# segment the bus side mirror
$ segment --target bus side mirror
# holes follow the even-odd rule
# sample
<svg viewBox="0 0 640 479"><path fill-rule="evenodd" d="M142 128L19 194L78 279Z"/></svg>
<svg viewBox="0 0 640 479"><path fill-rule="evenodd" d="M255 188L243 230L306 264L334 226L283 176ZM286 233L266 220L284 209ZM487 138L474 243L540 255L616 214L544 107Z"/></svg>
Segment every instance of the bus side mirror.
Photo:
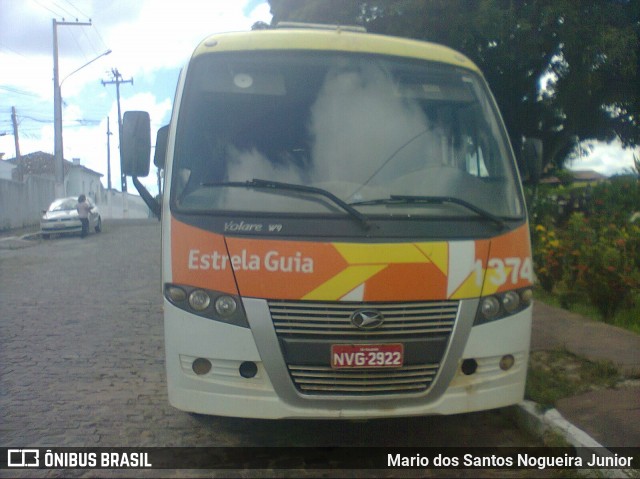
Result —
<svg viewBox="0 0 640 479"><path fill-rule="evenodd" d="M160 128L157 133L156 140L154 156L154 165L160 169L164 169L167 146L169 128L169 124Z"/></svg>
<svg viewBox="0 0 640 479"><path fill-rule="evenodd" d="M150 164L150 118L148 113L143 111L129 111L124 113L122 125L121 152L121 167L124 175L135 177L139 176L144 177L149 174Z"/></svg>
<svg viewBox="0 0 640 479"><path fill-rule="evenodd" d="M542 172L543 164L543 144L542 140L534 138L525 138L522 147L521 175L523 176L524 183L529 184L536 185L539 183Z"/></svg>
<svg viewBox="0 0 640 479"><path fill-rule="evenodd" d="M148 113L143 111L128 111L123 115L122 130L122 134L120 143L121 155L121 169L123 174L132 177L132 180L141 197L153 213L159 220L161 216L161 208L159 203L149 192L143 184L139 181L138 177L145 177L149 174L150 164L150 152L151 146L150 137L150 117Z"/></svg>

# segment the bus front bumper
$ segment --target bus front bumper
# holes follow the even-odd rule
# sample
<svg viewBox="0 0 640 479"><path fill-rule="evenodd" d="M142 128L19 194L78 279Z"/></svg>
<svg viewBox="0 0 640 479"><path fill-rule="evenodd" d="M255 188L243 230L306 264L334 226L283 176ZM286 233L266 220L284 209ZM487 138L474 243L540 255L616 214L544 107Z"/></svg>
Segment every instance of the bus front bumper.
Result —
<svg viewBox="0 0 640 479"><path fill-rule="evenodd" d="M357 419L456 414L503 407L519 403L523 398L526 378L531 326L531 307L515 315L492 323L471 327L461 356L455 359L455 373L448 383L439 385L442 392L435 396L428 393L372 397L326 396L305 395L295 390L289 377L283 377L278 368L264 362L252 330L224 324L176 311L176 315L185 315L184 321L165 319L165 334L173 337L166 344L169 403L180 410L203 414L249 418L275 419L296 418L321 419ZM193 371L196 359L206 359L212 365L206 373ZM473 372L461 367L464 360L473 360L476 366ZM514 358L511 367L505 370L505 356ZM249 369L249 378L241 369L251 362L256 366Z"/></svg>

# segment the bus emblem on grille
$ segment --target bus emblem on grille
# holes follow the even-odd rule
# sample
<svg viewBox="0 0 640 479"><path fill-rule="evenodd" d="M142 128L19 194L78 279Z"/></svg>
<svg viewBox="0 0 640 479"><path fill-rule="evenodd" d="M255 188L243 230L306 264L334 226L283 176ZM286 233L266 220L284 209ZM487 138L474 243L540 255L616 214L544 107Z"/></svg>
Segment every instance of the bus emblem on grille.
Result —
<svg viewBox="0 0 640 479"><path fill-rule="evenodd" d="M379 311L375 310L356 310L351 316L351 323L355 326L360 329L373 329L378 327L382 325L384 321L384 317Z"/></svg>

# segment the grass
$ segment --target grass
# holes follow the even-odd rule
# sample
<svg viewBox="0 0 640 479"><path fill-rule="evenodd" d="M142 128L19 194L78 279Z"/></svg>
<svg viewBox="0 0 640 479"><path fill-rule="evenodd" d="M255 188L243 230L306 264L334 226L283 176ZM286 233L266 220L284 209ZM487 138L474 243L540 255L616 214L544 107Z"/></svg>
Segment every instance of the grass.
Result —
<svg viewBox="0 0 640 479"><path fill-rule="evenodd" d="M589 301L580 300L572 301L569 305L565 304L560 296L546 291L537 285L534 292L534 297L544 303L553 306L562 308L597 321L603 321L596 307L592 306ZM622 308L617 312L612 320L608 323L635 333L640 335L640 294L634 298L634 306L630 308Z"/></svg>
<svg viewBox="0 0 640 479"><path fill-rule="evenodd" d="M537 351L531 353L526 387L525 392L525 397L539 404L545 409L555 406L558 400L593 390L614 387L620 379L619 371L609 362L601 361L593 362L577 356L564 349L552 351Z"/></svg>

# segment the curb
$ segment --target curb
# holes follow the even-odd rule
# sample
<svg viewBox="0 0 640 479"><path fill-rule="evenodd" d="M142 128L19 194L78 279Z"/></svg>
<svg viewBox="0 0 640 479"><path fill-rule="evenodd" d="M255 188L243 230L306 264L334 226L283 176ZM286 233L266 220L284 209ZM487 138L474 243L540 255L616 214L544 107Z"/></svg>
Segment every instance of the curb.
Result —
<svg viewBox="0 0 640 479"><path fill-rule="evenodd" d="M568 421L554 408L542 412L539 405L532 401L526 400L516 406L516 420L519 426L530 432L538 437L543 438L546 433L551 431L561 436L571 446L577 449L579 456L585 460L593 455L601 457L615 457L612 453L588 434ZM629 469L609 469L587 470L579 470L582 476L588 477L625 478L638 477L638 471Z"/></svg>
<svg viewBox="0 0 640 479"><path fill-rule="evenodd" d="M524 427L540 437L550 430L560 435L572 446L576 448L584 448L596 454L600 454L604 451L610 454L608 450L585 432L575 426L569 422L554 408L541 412L539 405L533 401L525 400L517 406L519 410L518 418L524 422Z"/></svg>
<svg viewBox="0 0 640 479"><path fill-rule="evenodd" d="M12 236L0 237L0 249L8 249L10 250L21 249L36 245L41 239L40 232L34 233L29 233L19 236Z"/></svg>

